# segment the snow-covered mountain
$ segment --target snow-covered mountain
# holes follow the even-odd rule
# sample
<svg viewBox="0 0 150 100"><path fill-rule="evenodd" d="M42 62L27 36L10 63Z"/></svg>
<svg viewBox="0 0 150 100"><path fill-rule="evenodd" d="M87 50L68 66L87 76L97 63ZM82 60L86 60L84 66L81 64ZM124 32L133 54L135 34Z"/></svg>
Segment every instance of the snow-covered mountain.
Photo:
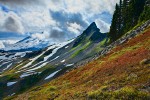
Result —
<svg viewBox="0 0 150 100"><path fill-rule="evenodd" d="M2 43L1 42L1 47L2 47L4 51L21 51L19 52L26 51L34 51L39 50L48 46L51 44L49 40L44 40L34 37L29 37L31 36L27 37L20 41L16 43L9 45L5 45Z"/></svg>
<svg viewBox="0 0 150 100"><path fill-rule="evenodd" d="M8 47L13 44L14 44L20 40L15 40L17 39L13 40L15 39L10 39L6 40L2 39L1 41L0 39L0 49L3 49L7 46Z"/></svg>

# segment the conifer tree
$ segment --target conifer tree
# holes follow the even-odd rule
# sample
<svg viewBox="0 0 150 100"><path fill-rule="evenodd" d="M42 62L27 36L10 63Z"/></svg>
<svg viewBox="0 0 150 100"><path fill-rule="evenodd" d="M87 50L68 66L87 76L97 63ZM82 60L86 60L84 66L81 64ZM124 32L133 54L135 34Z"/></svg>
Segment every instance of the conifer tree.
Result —
<svg viewBox="0 0 150 100"><path fill-rule="evenodd" d="M147 6L146 7L145 5L146 1L146 0L120 0L119 5L117 3L116 6L115 11L113 16L112 23L110 29L109 35L111 42L112 42L119 38L124 34L130 30L131 29L138 24L139 21L146 20L150 19L150 4L148 3ZM147 0L147 2L149 2L150 2L150 0ZM145 8L143 7L145 6Z"/></svg>
<svg viewBox="0 0 150 100"><path fill-rule="evenodd" d="M118 18L119 8L118 4L116 4L115 11L113 15L112 23L110 29L109 35L111 42L115 41L116 37L117 37L118 29Z"/></svg>

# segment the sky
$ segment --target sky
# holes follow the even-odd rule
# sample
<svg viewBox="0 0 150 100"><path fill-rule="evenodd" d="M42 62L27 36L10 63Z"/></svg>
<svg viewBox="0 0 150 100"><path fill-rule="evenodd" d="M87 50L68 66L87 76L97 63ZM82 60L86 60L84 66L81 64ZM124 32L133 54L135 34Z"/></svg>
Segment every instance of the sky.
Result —
<svg viewBox="0 0 150 100"><path fill-rule="evenodd" d="M0 0L0 40L11 40L18 41L16 40L22 39L28 36L36 37L42 39L50 39L57 42L65 41L69 39L73 38L81 34L92 22L96 22L97 25L101 32L108 32L110 27L112 17L116 3L120 0Z"/></svg>

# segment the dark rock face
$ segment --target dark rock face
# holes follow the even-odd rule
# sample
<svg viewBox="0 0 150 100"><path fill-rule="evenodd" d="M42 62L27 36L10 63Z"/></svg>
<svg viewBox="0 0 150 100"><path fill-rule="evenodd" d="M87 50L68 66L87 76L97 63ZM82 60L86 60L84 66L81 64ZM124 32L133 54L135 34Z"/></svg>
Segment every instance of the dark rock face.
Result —
<svg viewBox="0 0 150 100"><path fill-rule="evenodd" d="M106 39L106 34L104 33L105 34L98 32L100 31L95 31L90 38L91 41L95 42L99 42L102 41L105 37Z"/></svg>
<svg viewBox="0 0 150 100"><path fill-rule="evenodd" d="M87 38L91 41L94 42L99 42L103 40L106 36L105 34L101 33L100 34L100 29L98 28L97 27L95 22L94 22L79 36L78 36L74 43L73 47L76 47L77 46L81 43L85 42Z"/></svg>

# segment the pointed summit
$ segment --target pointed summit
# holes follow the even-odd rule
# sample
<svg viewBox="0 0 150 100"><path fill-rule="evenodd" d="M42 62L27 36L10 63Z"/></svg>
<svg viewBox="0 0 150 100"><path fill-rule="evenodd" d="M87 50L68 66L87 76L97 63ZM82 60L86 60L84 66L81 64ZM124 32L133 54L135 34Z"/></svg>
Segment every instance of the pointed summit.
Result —
<svg viewBox="0 0 150 100"><path fill-rule="evenodd" d="M90 24L89 28L97 28L97 26L95 22L94 22Z"/></svg>
<svg viewBox="0 0 150 100"><path fill-rule="evenodd" d="M83 34L86 33L86 35L90 35L88 34L91 33L93 31L100 31L100 29L98 29L96 23L94 22L92 23L91 23L87 29L83 32Z"/></svg>
<svg viewBox="0 0 150 100"><path fill-rule="evenodd" d="M97 27L96 23L94 22L90 24L88 28L84 31L83 32L79 37L78 35L78 37L75 41L74 45L72 46L75 47L77 46L81 43L86 43L87 41L98 42L102 40L104 37L105 39L105 34L100 33L100 29L98 28Z"/></svg>

